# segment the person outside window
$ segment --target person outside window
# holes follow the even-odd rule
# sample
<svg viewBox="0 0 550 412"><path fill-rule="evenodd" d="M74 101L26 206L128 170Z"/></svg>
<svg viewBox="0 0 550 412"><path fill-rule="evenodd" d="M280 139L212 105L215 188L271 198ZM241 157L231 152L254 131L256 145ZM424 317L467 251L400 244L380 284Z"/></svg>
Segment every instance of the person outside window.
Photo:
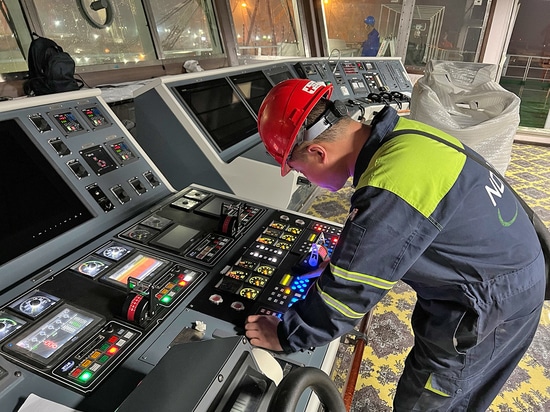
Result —
<svg viewBox="0 0 550 412"><path fill-rule="evenodd" d="M329 100L334 86L305 79L293 79L279 83L266 96L258 113L258 130L265 147L280 165L283 176L295 169L314 184L332 191L341 189L351 176L355 190L351 198L350 212L329 262L324 262L307 277L318 276L304 299L293 304L281 318L269 315L249 315L245 324L245 333L251 344L273 351L292 352L325 345L352 330L400 279L415 290L417 298L411 321L415 338L394 396L394 411L486 411L528 348L536 331L544 301L545 286L544 255L532 224L516 197L492 172L463 153L437 140L421 134L427 132L471 152L469 148L452 136L429 125L399 116L391 106L384 106L369 125L354 120L342 110L342 104Z"/></svg>
<svg viewBox="0 0 550 412"><path fill-rule="evenodd" d="M378 31L374 28L375 22L375 18L372 16L368 16L364 21L367 34L367 38L362 45L361 56L368 56L373 57L377 56L380 45L380 40Z"/></svg>

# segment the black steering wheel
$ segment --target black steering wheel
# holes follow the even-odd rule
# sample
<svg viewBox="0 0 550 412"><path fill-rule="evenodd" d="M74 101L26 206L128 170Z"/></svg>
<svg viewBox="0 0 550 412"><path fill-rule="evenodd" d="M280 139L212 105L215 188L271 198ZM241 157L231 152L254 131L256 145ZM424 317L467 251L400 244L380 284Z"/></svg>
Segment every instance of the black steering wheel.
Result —
<svg viewBox="0 0 550 412"><path fill-rule="evenodd" d="M310 388L315 392L327 412L346 412L346 408L340 393L328 375L318 368L310 367L300 367L294 369L285 376L280 383L274 393L269 404L268 412L294 412L298 402L305 389Z"/></svg>

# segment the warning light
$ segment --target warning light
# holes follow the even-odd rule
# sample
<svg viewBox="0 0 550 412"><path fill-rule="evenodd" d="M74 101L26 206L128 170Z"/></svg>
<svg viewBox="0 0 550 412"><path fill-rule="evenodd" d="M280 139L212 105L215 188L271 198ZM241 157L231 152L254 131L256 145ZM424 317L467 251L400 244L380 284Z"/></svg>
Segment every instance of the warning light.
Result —
<svg viewBox="0 0 550 412"><path fill-rule="evenodd" d="M119 348L115 346L110 347L107 351L107 352L109 355L113 355L118 352Z"/></svg>
<svg viewBox="0 0 550 412"><path fill-rule="evenodd" d="M82 382L86 382L91 379L93 375L92 372L88 371L84 371L78 378L78 380Z"/></svg>
<svg viewBox="0 0 550 412"><path fill-rule="evenodd" d="M178 283L179 286L183 287L187 285L187 282L184 280L180 280Z"/></svg>
<svg viewBox="0 0 550 412"><path fill-rule="evenodd" d="M169 296L164 296L161 300L162 303L168 303L173 299Z"/></svg>

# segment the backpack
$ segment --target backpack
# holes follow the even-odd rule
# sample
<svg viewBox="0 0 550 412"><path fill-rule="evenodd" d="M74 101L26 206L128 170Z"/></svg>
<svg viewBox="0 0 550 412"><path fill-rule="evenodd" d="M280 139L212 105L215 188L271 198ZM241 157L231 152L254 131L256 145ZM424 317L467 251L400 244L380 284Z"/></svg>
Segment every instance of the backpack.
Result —
<svg viewBox="0 0 550 412"><path fill-rule="evenodd" d="M33 33L33 39L30 45L28 57L29 79L24 82L24 93L30 96L37 95L35 96L61 92L78 90L83 86L83 82L76 80L74 76L75 72L75 63L71 56L52 40Z"/></svg>

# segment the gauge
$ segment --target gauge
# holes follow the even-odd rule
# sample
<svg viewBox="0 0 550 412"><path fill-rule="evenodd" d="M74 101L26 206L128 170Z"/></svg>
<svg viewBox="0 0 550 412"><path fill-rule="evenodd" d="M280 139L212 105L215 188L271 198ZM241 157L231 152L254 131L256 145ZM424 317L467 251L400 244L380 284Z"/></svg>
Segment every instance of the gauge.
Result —
<svg viewBox="0 0 550 412"><path fill-rule="evenodd" d="M270 227L281 230L284 230L286 226L284 223L278 222L272 222L270 225Z"/></svg>
<svg viewBox="0 0 550 412"><path fill-rule="evenodd" d="M239 291L239 295L246 298L253 300L256 299L259 293L260 292L256 289L251 287L244 287Z"/></svg>
<svg viewBox="0 0 550 412"><path fill-rule="evenodd" d="M283 234L280 238L285 241L293 243L296 239L296 236L292 234Z"/></svg>
<svg viewBox="0 0 550 412"><path fill-rule="evenodd" d="M36 318L58 302L59 298L38 290L37 290L32 293L23 297L12 304L10 307L22 314L34 319Z"/></svg>
<svg viewBox="0 0 550 412"><path fill-rule="evenodd" d="M236 269L233 269L226 274L226 276L239 280L243 280L247 275L248 274L244 271Z"/></svg>
<svg viewBox="0 0 550 412"><path fill-rule="evenodd" d="M17 330L23 326L26 322L19 318L13 315L8 314L0 310L0 341L12 334Z"/></svg>
<svg viewBox="0 0 550 412"><path fill-rule="evenodd" d="M270 236L275 237L279 237L279 236L281 233L281 231L273 228L267 228L264 232L264 234Z"/></svg>
<svg viewBox="0 0 550 412"><path fill-rule="evenodd" d="M113 246L106 248L102 253L102 255L106 257L117 261L122 257L128 253L129 253L129 249L125 247L121 246Z"/></svg>
<svg viewBox="0 0 550 412"><path fill-rule="evenodd" d="M269 279L261 276L253 276L248 279L248 283L249 283L255 286L261 287L263 288Z"/></svg>
<svg viewBox="0 0 550 412"><path fill-rule="evenodd" d="M289 250L291 246L290 244L285 242L280 242L280 241L276 243L275 246L283 250Z"/></svg>
<svg viewBox="0 0 550 412"><path fill-rule="evenodd" d="M271 266L267 265L260 265L256 270L257 272L262 274L265 275L271 276L275 270L275 268Z"/></svg>
<svg viewBox="0 0 550 412"><path fill-rule="evenodd" d="M264 236L262 236L258 238L257 241L264 244L272 245L275 241L275 239L270 237Z"/></svg>
<svg viewBox="0 0 550 412"><path fill-rule="evenodd" d="M78 271L82 273L90 276L94 276L98 274L108 266L103 262L98 260L91 260L83 263L78 267Z"/></svg>
<svg viewBox="0 0 550 412"><path fill-rule="evenodd" d="M244 267L244 268L253 270L255 268L256 264L256 262L246 259L240 259L237 264L239 266Z"/></svg>

